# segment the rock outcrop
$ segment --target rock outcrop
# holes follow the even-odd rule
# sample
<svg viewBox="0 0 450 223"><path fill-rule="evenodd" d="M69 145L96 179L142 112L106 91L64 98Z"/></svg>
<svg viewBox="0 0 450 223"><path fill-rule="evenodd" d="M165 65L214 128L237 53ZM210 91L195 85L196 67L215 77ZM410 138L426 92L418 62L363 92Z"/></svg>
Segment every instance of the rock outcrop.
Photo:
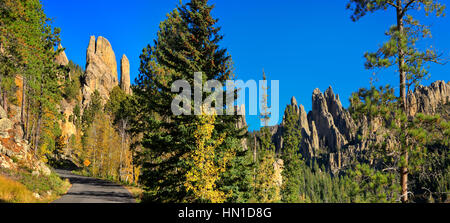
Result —
<svg viewBox="0 0 450 223"><path fill-rule="evenodd" d="M127 94L132 94L131 89L130 84L131 86L130 79L130 66L129 61L125 54L122 56L121 63L121 79L120 86L123 91Z"/></svg>
<svg viewBox="0 0 450 223"><path fill-rule="evenodd" d="M63 116L63 120L60 121L61 130L62 136L64 136L67 142L69 140L71 136L76 134L76 127L73 121L74 111L75 103L70 103L65 100L62 100L61 103L60 108L60 112L61 112Z"/></svg>
<svg viewBox="0 0 450 223"><path fill-rule="evenodd" d="M345 167L349 164L361 154L365 153L369 145L368 141L362 141L357 139L357 130L360 134L367 135L371 135L372 139L379 142L383 140L382 135L383 130L380 125L377 125L377 120L373 120L371 124L373 128L369 130L367 120L360 120L357 124L353 119L348 111L342 105L338 95L335 95L331 87L330 87L322 94L319 89L315 89L312 96L312 109L307 115L303 106L298 106L295 98L291 98L291 105L299 118L298 122L302 137L299 150L307 162L314 160L318 160L333 173L337 173L340 169ZM450 82L436 81L427 87L419 86L414 91L409 93L408 101L411 107L410 114L414 115L419 112L427 114L434 114L439 105L450 102ZM284 120L281 125L271 127L272 139L278 152L283 149L283 132ZM388 145L395 146L394 140L387 140Z"/></svg>
<svg viewBox="0 0 450 223"><path fill-rule="evenodd" d="M85 82L83 87L82 85L83 103L83 109L90 103L91 95L96 89L99 92L104 104L109 98L110 91L116 86L118 85L118 79L117 64L115 55L111 45L108 40L100 36L96 41L95 36L91 36L88 48L87 50L86 61Z"/></svg>
<svg viewBox="0 0 450 223"><path fill-rule="evenodd" d="M16 170L19 168L26 168L31 170L34 175L38 175L42 174L47 176L51 174L51 170L41 161L36 158L33 151L27 141L23 140L20 135L19 137L13 128L14 122L8 118L7 114L4 109L0 107L0 167L5 169Z"/></svg>
<svg viewBox="0 0 450 223"><path fill-rule="evenodd" d="M409 115L413 116L417 113L434 114L439 104L444 104L450 102L450 82L441 81L437 81L428 86L417 86L413 92L410 91L408 95L408 103L410 110Z"/></svg>
<svg viewBox="0 0 450 223"><path fill-rule="evenodd" d="M67 66L69 63L69 61L65 53L65 51L62 51L56 56L55 61L56 63L63 66ZM60 44L59 43L58 50L63 49L62 45Z"/></svg>

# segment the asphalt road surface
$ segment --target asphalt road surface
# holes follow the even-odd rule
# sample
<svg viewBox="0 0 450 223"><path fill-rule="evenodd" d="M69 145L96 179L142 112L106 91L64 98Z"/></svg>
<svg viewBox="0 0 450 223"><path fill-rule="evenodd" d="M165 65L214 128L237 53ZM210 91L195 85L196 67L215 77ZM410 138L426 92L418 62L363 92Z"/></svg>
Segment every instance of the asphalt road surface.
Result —
<svg viewBox="0 0 450 223"><path fill-rule="evenodd" d="M68 192L59 199L52 203L135 203L135 200L129 192L123 187L117 184L108 181L87 177L76 175L66 170L55 170L62 178L70 179L69 180L72 186Z"/></svg>

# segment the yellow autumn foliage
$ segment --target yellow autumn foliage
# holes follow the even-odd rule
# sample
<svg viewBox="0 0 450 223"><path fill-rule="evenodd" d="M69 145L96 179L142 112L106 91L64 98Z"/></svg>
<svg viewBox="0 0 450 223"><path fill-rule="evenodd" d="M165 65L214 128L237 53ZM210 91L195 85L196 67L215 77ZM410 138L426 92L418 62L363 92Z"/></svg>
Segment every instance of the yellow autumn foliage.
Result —
<svg viewBox="0 0 450 223"><path fill-rule="evenodd" d="M258 204L259 203L272 203L277 202L281 200L280 189L277 184L277 180L276 173L274 169L275 158L275 154L271 151L265 151L260 155L262 155L261 159L256 169L254 184L254 189Z"/></svg>
<svg viewBox="0 0 450 223"><path fill-rule="evenodd" d="M89 167L92 175L99 177L130 183L137 183L138 180L139 168L133 166L132 159L132 153L130 149L128 140L126 141L121 140L120 136L114 128L111 117L105 114L99 114L87 132L87 142L84 150L85 157L91 162Z"/></svg>
<svg viewBox="0 0 450 223"><path fill-rule="evenodd" d="M188 158L193 164L190 170L186 174L186 181L184 185L187 191L191 191L197 199L214 203L223 203L232 194L223 192L217 188L216 182L220 179L220 175L226 171L227 164L231 161L235 154L231 150L223 152L223 154L216 154L216 150L223 142L227 134L221 134L218 138L213 139L214 124L217 116L214 110L207 110L204 106L202 109L202 114L199 118L194 135L196 145L196 149L189 154ZM218 162L214 161L219 157L221 157Z"/></svg>

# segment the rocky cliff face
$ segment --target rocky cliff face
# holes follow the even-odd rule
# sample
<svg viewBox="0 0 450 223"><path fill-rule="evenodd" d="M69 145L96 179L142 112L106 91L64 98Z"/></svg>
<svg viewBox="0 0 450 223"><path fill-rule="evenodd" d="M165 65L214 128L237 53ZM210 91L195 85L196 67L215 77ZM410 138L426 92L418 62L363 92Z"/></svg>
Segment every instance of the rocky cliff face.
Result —
<svg viewBox="0 0 450 223"><path fill-rule="evenodd" d="M450 102L450 82L445 83L445 81L437 81L428 86L419 86L412 92L410 91L408 95L408 103L410 107L410 115L414 115L417 113L434 114L439 104L444 104Z"/></svg>
<svg viewBox="0 0 450 223"><path fill-rule="evenodd" d="M81 81L81 89L76 100L69 100L63 99L59 105L60 112L63 116L63 120L59 123L62 130L62 134L68 142L70 137L76 133L76 127L69 117L74 117L74 109L80 100L81 104L81 115L91 100L91 94L97 90L100 94L102 101L104 104L108 101L110 92L113 88L119 85L117 67L116 57L111 45L107 39L101 36L96 39L95 36L91 36L88 47L86 51L86 70ZM127 94L131 94L130 79L130 65L127 57L123 54L121 61L121 79L120 86ZM62 51L55 57L55 62L62 66L67 66L69 61L64 51ZM69 79L73 75L69 72ZM59 49L63 48L60 44L58 48Z"/></svg>
<svg viewBox="0 0 450 223"><path fill-rule="evenodd" d="M96 41L95 36L91 36L87 51L86 60L85 82L82 88L83 100L82 104L84 109L90 102L91 98L91 94L96 90L99 92L103 102L105 103L109 98L109 93L114 87L118 85L118 79L117 64L115 55L111 45L108 40L103 37L98 37Z"/></svg>
<svg viewBox="0 0 450 223"><path fill-rule="evenodd" d="M8 116L4 109L0 107L0 167L5 169L16 170L19 168L26 168L31 170L33 175L38 175L42 174L47 176L51 174L51 170L41 161L37 159L35 155L30 146L26 140L21 139L22 137L18 135L14 128L15 123Z"/></svg>
<svg viewBox="0 0 450 223"><path fill-rule="evenodd" d="M291 104L299 116L299 124L302 136L301 144L299 149L303 157L308 161L317 159L334 173L338 172L342 168L349 164L353 159L357 159L358 155L365 152L368 147L368 142L364 141L358 141L356 138L356 131L363 131L363 134L369 134L368 125L367 121L363 120L357 123L352 118L348 111L342 105L338 95L335 95L331 87L330 87L322 94L319 89L315 89L312 96L312 109L307 115L302 105L298 106L295 98L292 98ZM410 114L413 115L419 112L427 114L434 114L439 104L450 103L450 82L436 81L427 87L419 86L414 91L409 93L408 101L411 105ZM283 150L283 140L282 136L284 122L281 125L272 127L273 140L278 151ZM380 135L375 133L375 131L383 131L376 128L376 123L372 123L375 127L371 132L375 140L381 140Z"/></svg>
<svg viewBox="0 0 450 223"><path fill-rule="evenodd" d="M59 106L60 113L63 115L63 120L58 122L61 127L62 133L62 134L68 140L71 135L75 134L76 130L76 128L73 122L68 121L69 117L73 115L73 110L76 104L76 102L75 101L69 102L67 100L63 99L62 100ZM64 51L62 51L56 56L55 61L56 63L62 66L66 66L70 63ZM61 44L58 46L58 50L63 48ZM71 78L71 74L69 72L69 78Z"/></svg>

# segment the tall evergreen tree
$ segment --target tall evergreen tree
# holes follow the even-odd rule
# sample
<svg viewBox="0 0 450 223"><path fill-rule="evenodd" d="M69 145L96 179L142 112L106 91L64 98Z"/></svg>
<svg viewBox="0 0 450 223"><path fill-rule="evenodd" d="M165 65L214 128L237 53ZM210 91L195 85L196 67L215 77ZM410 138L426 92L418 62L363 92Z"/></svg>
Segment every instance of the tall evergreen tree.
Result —
<svg viewBox="0 0 450 223"><path fill-rule="evenodd" d="M371 168L377 167L384 173L378 173L368 169L364 165L361 170L378 178L373 180L368 186L373 189L377 189L377 183L383 184L394 190L396 188L391 185L396 183L401 185L401 189L400 199L393 199L391 194L383 201L400 200L405 203L404 184L404 168L408 168L408 174L416 175L424 173L423 168L426 166L433 166L427 160L438 153L448 153L448 122L442 119L439 115L433 116L425 115L418 113L415 117L409 118L398 105L398 99L394 94L394 90L388 86L378 88L373 87L370 89L360 89L359 93L354 93L351 100L350 112L352 113L355 119L367 118L369 122L369 132L373 132L373 122L377 123L377 128L382 127L382 130L377 130L376 134L382 137L383 141L375 140L369 145L371 149L368 153L373 164ZM386 182L386 179L390 179L391 173L401 176L399 182L394 181ZM411 179L405 184L412 184L416 180L420 181L429 174L425 174L418 179ZM435 172L441 178L444 174ZM428 149L436 151L435 153L428 152ZM363 135L363 137L372 137L374 136ZM426 171L432 171L431 167ZM412 190L408 190L409 195ZM379 197L375 199L383 200Z"/></svg>
<svg viewBox="0 0 450 223"><path fill-rule="evenodd" d="M406 115L408 111L407 96L407 92L411 86L416 85L425 77L428 75L427 66L428 63L440 63L440 55L431 47L422 50L417 47L417 41L422 38L431 37L431 33L429 27L420 23L414 16L423 9L426 15L433 14L438 17L443 15L445 7L437 0L350 0L347 7L353 11L352 20L357 21L368 13L381 10L394 9L396 24L391 26L385 34L390 37L387 42L383 44L377 52L365 54L366 61L365 65L367 69L386 68L397 65L400 83L400 97L399 104ZM408 150L403 150L402 155L406 163L401 167L402 201L408 202L408 190L407 186L408 180Z"/></svg>
<svg viewBox="0 0 450 223"><path fill-rule="evenodd" d="M179 6L169 14L166 20L161 23L157 38L153 45L144 49L141 58L140 74L137 80L137 86L135 91L141 107L138 114L143 136L141 144L144 149L141 154L143 171L141 180L155 196L149 198L154 201L170 202L199 201L192 193L188 193L185 187L186 174L192 167L186 160L187 155L196 150L194 133L200 117L185 115L174 116L171 111L171 103L177 94L171 91L171 84L177 80L185 80L194 87L194 73L199 71L203 73L202 81L203 85L208 80L217 80L223 83L232 76L231 58L227 53L226 49L220 48L219 43L223 37L219 32L221 28L216 26L217 20L210 15L213 8L204 0L193 0L188 3ZM236 126L239 116L217 116L212 137L216 138L223 133L227 133L227 138L240 138L242 133ZM237 144L230 144L231 140L226 140L216 150L216 154L221 154L231 148L235 150L241 150L241 148L232 148ZM209 95L204 94L202 100Z"/></svg>
<svg viewBox="0 0 450 223"><path fill-rule="evenodd" d="M265 125L261 128L259 140L261 145L259 150L257 153L255 173L253 187L254 193L253 197L254 201L264 203L269 203L276 202L280 201L280 192L279 187L276 183L276 175L274 165L276 161L275 146L272 141L272 135L269 127L267 124L270 118L270 112L268 112L268 97L267 93L263 93L260 107L261 109L260 115L261 123ZM265 91L269 88L263 85L261 90ZM265 74L263 70L263 80L266 81L267 79Z"/></svg>
<svg viewBox="0 0 450 223"><path fill-rule="evenodd" d="M61 119L56 107L61 97L59 78L63 72L53 60L59 51L54 50L59 42L59 29L51 27L51 20L46 17L39 0L6 0L0 2L0 73L0 82L1 104L7 112L11 101L16 101L15 106L21 106L21 122L24 132L24 138L31 142L36 155L45 155L55 148L55 139L59 137L60 131L54 121ZM15 79L22 79L22 86L16 86ZM16 97L17 88L22 91L21 97Z"/></svg>
<svg viewBox="0 0 450 223"><path fill-rule="evenodd" d="M301 171L304 166L301 155L299 152L300 146L301 135L299 123L299 116L292 105L288 105L286 109L284 117L283 134L283 151L281 151L281 158L284 162L284 168L282 173L283 179L283 184L281 192L283 202L294 203L300 202Z"/></svg>

